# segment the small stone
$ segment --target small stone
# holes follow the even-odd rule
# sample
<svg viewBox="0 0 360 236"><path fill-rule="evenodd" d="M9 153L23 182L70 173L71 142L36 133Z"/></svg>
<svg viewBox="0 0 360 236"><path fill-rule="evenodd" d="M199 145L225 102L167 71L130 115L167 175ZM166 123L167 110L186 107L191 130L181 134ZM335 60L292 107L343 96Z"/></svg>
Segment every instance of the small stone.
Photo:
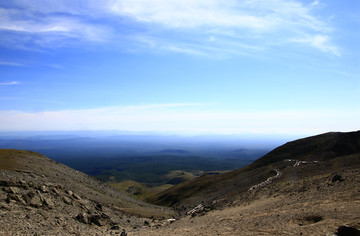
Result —
<svg viewBox="0 0 360 236"><path fill-rule="evenodd" d="M54 208L54 204L51 200L51 199L44 197L43 198L43 203L47 206L48 206L49 209L53 209Z"/></svg>
<svg viewBox="0 0 360 236"><path fill-rule="evenodd" d="M22 180L21 180L18 182L21 187L26 190L30 188L29 187L26 181Z"/></svg>
<svg viewBox="0 0 360 236"><path fill-rule="evenodd" d="M103 213L101 213L101 218L106 219L110 219L110 218L107 214Z"/></svg>
<svg viewBox="0 0 360 236"><path fill-rule="evenodd" d="M8 203L12 202L10 201L12 200L16 202L20 202L24 204L25 206L26 204L25 200L19 195L10 193L7 195L7 199L5 201Z"/></svg>
<svg viewBox="0 0 360 236"><path fill-rule="evenodd" d="M119 225L113 225L111 228L111 230L120 230L120 229Z"/></svg>
<svg viewBox="0 0 360 236"><path fill-rule="evenodd" d="M52 191L53 192L58 195L59 195L59 192L56 187L54 187L51 189Z"/></svg>
<svg viewBox="0 0 360 236"><path fill-rule="evenodd" d="M40 188L40 191L44 193L47 193L48 191L47 187L44 185L43 184Z"/></svg>
<svg viewBox="0 0 360 236"><path fill-rule="evenodd" d="M340 175L337 174L333 176L331 181L334 182L340 182L344 180Z"/></svg>
<svg viewBox="0 0 360 236"><path fill-rule="evenodd" d="M119 235L122 236L127 236L127 231L124 229L123 229L121 234Z"/></svg>
<svg viewBox="0 0 360 236"><path fill-rule="evenodd" d="M94 215L92 215L88 218L90 223L96 224L96 225L100 226L104 225L103 224L101 220L101 216L96 214Z"/></svg>
<svg viewBox="0 0 360 236"><path fill-rule="evenodd" d="M15 187L8 187L5 191L12 194L18 194L19 192L19 188Z"/></svg>
<svg viewBox="0 0 360 236"><path fill-rule="evenodd" d="M81 197L75 193L72 194L72 195L75 199L80 200L81 200Z"/></svg>
<svg viewBox="0 0 360 236"><path fill-rule="evenodd" d="M102 205L100 203L96 202L96 204L95 209L99 211L102 211Z"/></svg>
<svg viewBox="0 0 360 236"><path fill-rule="evenodd" d="M42 201L39 195L34 195L33 199L32 197L29 203L27 204L30 205L32 207L37 208L41 208L43 206Z"/></svg>
<svg viewBox="0 0 360 236"><path fill-rule="evenodd" d="M63 202L69 205L73 205L72 200L69 198L65 196L62 197Z"/></svg>
<svg viewBox="0 0 360 236"><path fill-rule="evenodd" d="M88 215L85 213L79 213L76 217L76 219L85 224L89 224L89 222Z"/></svg>
<svg viewBox="0 0 360 236"><path fill-rule="evenodd" d="M69 195L72 196L73 194L74 193L70 190L66 190L65 192Z"/></svg>

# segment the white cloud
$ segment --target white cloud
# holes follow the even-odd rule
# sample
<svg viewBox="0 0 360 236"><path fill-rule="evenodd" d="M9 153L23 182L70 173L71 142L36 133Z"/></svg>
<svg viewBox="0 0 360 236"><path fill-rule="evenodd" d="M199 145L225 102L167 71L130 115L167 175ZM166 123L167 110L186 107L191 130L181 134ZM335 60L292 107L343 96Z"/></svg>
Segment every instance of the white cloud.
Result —
<svg viewBox="0 0 360 236"><path fill-rule="evenodd" d="M327 53L332 53L340 56L338 48L331 44L330 34L333 29L313 14L314 6L319 5L318 0L309 5L305 5L298 1L292 0L248 0L240 1L232 0L228 1L214 0L136 0L113 0L108 6L110 10L121 16L125 16L136 21L141 24L149 25L149 28L159 28L163 30L153 32L153 38L158 38L160 42L154 45L162 45L164 40L161 34L165 32L178 32L188 37L186 45L182 39L174 38L164 38L170 46L157 48L178 52L189 53L200 55L228 54L232 55L245 54L253 54L253 47L259 48L276 47L286 42L306 44ZM291 38L299 38L303 35L309 35L314 40L295 41ZM327 40L319 41L318 35L324 36Z"/></svg>
<svg viewBox="0 0 360 236"><path fill-rule="evenodd" d="M94 109L80 110L70 110L35 112L11 111L0 111L0 130L4 131L25 130L110 130L147 131L168 131L181 132L185 131L223 133L265 133L274 134L278 133L287 134L313 134L331 131L349 131L358 129L358 121L360 118L360 110L346 110L339 112L324 110L310 111L312 110L289 110L267 111L260 112L256 111L235 111L212 109L209 104L179 104L154 104L137 106L117 107L107 107Z"/></svg>
<svg viewBox="0 0 360 236"><path fill-rule="evenodd" d="M55 1L39 0L35 1L15 0L6 8L0 8L0 30L33 35L39 38L22 37L23 41L28 39L39 46L67 46L66 39L74 39L79 41L108 42L113 43L121 39L127 38L130 45L135 48L144 43L141 39L150 38L157 41L151 44L146 42L142 45L161 50L196 55L231 54L253 54L253 47L276 47L285 42L299 43L292 38L301 38L304 34L315 39L318 34L327 38L323 41L305 40L301 42L327 53L334 53L339 50L330 43L332 29L312 12L319 3L317 0L307 6L297 0L230 0L226 1L220 0L108 0L101 1L91 0L70 1L72 0ZM102 23L93 23L100 19ZM123 27L129 27L124 32ZM126 24L119 24L120 20ZM133 41L139 40L137 45Z"/></svg>
<svg viewBox="0 0 360 236"><path fill-rule="evenodd" d="M17 81L13 81L9 82L0 82L0 86L3 86L16 85L20 83Z"/></svg>
<svg viewBox="0 0 360 236"><path fill-rule="evenodd" d="M252 15L246 13L240 14L235 10L240 5L235 1L200 0L175 0L171 1L163 0L142 0L134 1L126 0L124 1L117 1L111 6L111 10L121 15L126 15L139 21L160 24L170 28L190 28L206 26L215 27L237 27L261 29L268 27L273 23L265 19L265 18Z"/></svg>

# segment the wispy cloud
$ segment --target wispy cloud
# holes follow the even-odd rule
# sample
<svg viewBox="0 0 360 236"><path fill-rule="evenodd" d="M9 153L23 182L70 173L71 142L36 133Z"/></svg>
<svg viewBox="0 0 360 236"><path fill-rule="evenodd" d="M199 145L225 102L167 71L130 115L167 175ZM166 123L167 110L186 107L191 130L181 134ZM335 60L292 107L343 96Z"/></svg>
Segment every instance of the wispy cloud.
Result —
<svg viewBox="0 0 360 236"><path fill-rule="evenodd" d="M18 37L25 34L31 37L23 37L23 40L30 41L39 46L48 47L52 45L56 47L67 46L67 40L115 43L120 39L127 38L132 47L145 46L151 49L155 48L165 51L203 56L211 54L250 54L254 52L253 48L277 47L283 43L305 44L324 52L340 55L336 46L331 43L332 28L314 12L320 3L315 1L307 5L296 0L232 0L228 1L216 0L114 0L94 1L96 0L62 1L51 2L43 0L35 1L15 0L6 8L0 8L0 30L17 33L11 37ZM151 39L152 43L143 39ZM120 20L127 23L119 24ZM304 39L304 35L309 36Z"/></svg>
<svg viewBox="0 0 360 236"><path fill-rule="evenodd" d="M0 66L9 66L22 67L26 67L26 65L21 63L12 62L4 61L0 61Z"/></svg>
<svg viewBox="0 0 360 236"><path fill-rule="evenodd" d="M329 36L325 35L308 35L303 38L299 39L293 39L294 42L309 44L314 47L324 52L328 52L333 54L339 57L341 57L341 54L338 48L334 46L329 43Z"/></svg>
<svg viewBox="0 0 360 236"><path fill-rule="evenodd" d="M45 15L35 11L30 11L26 9L14 9L0 8L0 33L2 36L2 43L11 42L26 43L30 42L33 43L39 47L56 47L67 46L67 42L74 39L79 41L102 42L106 41L111 31L107 26L99 24L86 22L86 20L78 16L53 14L47 14Z"/></svg>
<svg viewBox="0 0 360 236"><path fill-rule="evenodd" d="M0 82L0 86L5 86L16 85L20 83L17 81L13 81L9 82Z"/></svg>
<svg viewBox="0 0 360 236"><path fill-rule="evenodd" d="M184 41L177 38L167 39L174 47L166 47L170 50L175 48L180 50L172 50L186 53L190 52L215 53L207 48L215 48L238 54L252 52L252 47L273 47L286 42L307 44L324 52L339 56L338 49L331 42L330 35L333 29L313 14L313 10L320 3L316 1L308 5L292 0L229 1L211 0L199 0L193 1L175 0L171 1L163 0L140 0L136 1L126 0L119 0L110 5L108 9L121 16L125 16L139 23L162 29L157 31L150 30L152 35L164 40L164 32L177 32L188 37L188 47L183 46ZM303 35L308 35L310 39L299 41L291 40ZM235 46L237 53L232 50Z"/></svg>
<svg viewBox="0 0 360 236"><path fill-rule="evenodd" d="M214 107L208 104L199 104L180 103L176 104L153 104L136 106L114 107L106 107L93 109L49 111L39 112L9 111L0 111L0 130L87 130L111 130L148 131L152 130L161 131L186 131L203 132L226 133L266 133L273 134L277 133L308 134L314 134L324 132L328 132L329 130L348 131L353 130L357 125L360 115L360 110L344 110L340 112L327 110L290 110L258 111L234 111L214 109Z"/></svg>

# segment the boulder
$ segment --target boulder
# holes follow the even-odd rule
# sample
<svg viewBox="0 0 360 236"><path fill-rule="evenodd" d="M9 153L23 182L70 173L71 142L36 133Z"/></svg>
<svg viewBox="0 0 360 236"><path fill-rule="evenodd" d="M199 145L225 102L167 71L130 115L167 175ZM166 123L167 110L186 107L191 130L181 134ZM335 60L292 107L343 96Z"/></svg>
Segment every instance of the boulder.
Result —
<svg viewBox="0 0 360 236"><path fill-rule="evenodd" d="M356 228L344 225L343 225L339 227L337 233L338 236L360 236L360 231L357 229Z"/></svg>

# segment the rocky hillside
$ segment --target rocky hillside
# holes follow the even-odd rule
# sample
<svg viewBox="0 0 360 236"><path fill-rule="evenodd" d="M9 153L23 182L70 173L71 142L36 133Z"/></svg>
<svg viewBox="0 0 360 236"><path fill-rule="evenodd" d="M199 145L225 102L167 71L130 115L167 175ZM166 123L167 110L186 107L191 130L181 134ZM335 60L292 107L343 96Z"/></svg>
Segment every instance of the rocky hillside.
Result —
<svg viewBox="0 0 360 236"><path fill-rule="evenodd" d="M250 166L229 173L213 176L203 176L192 181L180 184L161 193L151 200L155 203L174 206L183 212L184 217L168 226L161 229L137 233L140 235L256 235L324 235L339 236L360 235L360 191L359 187L360 175L360 131L348 133L329 133L290 142L278 148L256 161Z"/></svg>
<svg viewBox="0 0 360 236"><path fill-rule="evenodd" d="M352 154L356 154L360 153L360 131L355 132L343 133L328 133L298 140L284 144L257 160L247 167L224 174L216 175L205 175L193 180L175 186L149 199L150 202L161 205L172 206L183 208L191 207L200 202L204 202L208 203L220 199L232 201L233 197L245 192L253 186L260 183L276 174L276 169L283 170L290 166L296 165L296 161L312 164L316 163L320 166L326 166L326 163L334 159L334 165L325 170L317 168L311 172L307 173L305 169L301 175L311 174L319 174L323 172L330 173L336 171L338 166L342 166L347 164L349 168L353 165L358 166L358 160L354 158L354 163L346 158L341 158Z"/></svg>
<svg viewBox="0 0 360 236"><path fill-rule="evenodd" d="M167 219L173 217L174 212L168 208L151 205L134 199L113 189L106 185L82 173L49 159L42 155L34 152L15 150L1 150L0 151L0 235L99 235L107 235L119 233L123 230L132 231L151 224L163 225Z"/></svg>

